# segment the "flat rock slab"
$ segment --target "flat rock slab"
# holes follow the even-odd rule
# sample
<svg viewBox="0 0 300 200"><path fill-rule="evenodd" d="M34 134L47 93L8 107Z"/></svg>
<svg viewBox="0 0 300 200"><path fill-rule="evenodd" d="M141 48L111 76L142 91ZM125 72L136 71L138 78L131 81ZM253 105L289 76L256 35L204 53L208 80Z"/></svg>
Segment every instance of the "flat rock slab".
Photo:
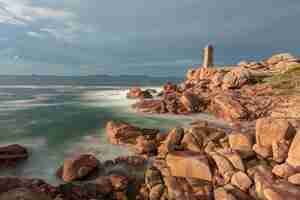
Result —
<svg viewBox="0 0 300 200"><path fill-rule="evenodd" d="M172 176L190 178L194 178L208 181L212 181L212 175L210 167L208 163L208 160L206 156L200 153L197 153L189 151L182 151L180 152L176 151L178 152L173 152L168 154L166 159L170 172Z"/></svg>

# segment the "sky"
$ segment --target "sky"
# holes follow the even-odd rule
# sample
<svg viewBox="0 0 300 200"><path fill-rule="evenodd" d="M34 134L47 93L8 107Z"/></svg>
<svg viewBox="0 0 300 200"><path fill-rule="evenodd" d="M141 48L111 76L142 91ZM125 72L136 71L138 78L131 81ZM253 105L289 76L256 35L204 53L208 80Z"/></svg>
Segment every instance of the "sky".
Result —
<svg viewBox="0 0 300 200"><path fill-rule="evenodd" d="M249 1L235 0L132 0L128 1L118 0L0 0L0 74L31 74L72 75L86 75L105 74L118 75L122 74L163 76L167 75L180 76L190 67L201 63L202 53L202 48L211 43L215 46L215 62L219 64L234 64L241 60L257 60L270 56L275 53L290 52L296 55L300 55L300 0L253 0Z"/></svg>

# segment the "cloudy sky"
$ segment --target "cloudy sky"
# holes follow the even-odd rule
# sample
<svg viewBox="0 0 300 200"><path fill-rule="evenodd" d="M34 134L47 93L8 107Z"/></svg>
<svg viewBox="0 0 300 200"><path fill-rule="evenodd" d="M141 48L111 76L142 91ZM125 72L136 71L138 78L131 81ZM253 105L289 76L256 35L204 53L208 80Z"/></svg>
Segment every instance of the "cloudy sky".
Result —
<svg viewBox="0 0 300 200"><path fill-rule="evenodd" d="M122 0L6 0L0 0L0 74L46 74L69 75L106 74L128 74L181 75L188 65L201 63L201 49L208 43L214 44L216 48L216 62L221 63L235 63L242 59L259 59L270 55L275 52L282 52L289 51L300 56L300 0L253 0L249 1L235 0L135 0L126 1Z"/></svg>

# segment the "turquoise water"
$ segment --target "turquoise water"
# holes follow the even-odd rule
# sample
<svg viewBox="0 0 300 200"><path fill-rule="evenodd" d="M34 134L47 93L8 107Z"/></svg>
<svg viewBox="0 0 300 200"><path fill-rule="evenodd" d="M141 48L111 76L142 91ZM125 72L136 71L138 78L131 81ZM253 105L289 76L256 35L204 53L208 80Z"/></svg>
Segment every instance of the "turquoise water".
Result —
<svg viewBox="0 0 300 200"><path fill-rule="evenodd" d="M23 145L28 148L30 155L29 159L15 168L7 170L1 169L0 175L20 176L40 178L44 179L53 184L59 183L59 181L55 176L55 172L66 157L83 153L91 153L101 160L113 159L118 156L131 154L127 149L118 146L110 145L107 140L105 132L105 125L110 120L122 120L146 128L159 128L163 131L176 126L183 126L194 120L201 119L216 120L205 114L186 116L152 115L138 114L129 107L135 101L126 99L127 87L91 86L78 86L74 87L68 86L0 86L0 145L4 145L16 143Z"/></svg>
<svg viewBox="0 0 300 200"><path fill-rule="evenodd" d="M107 121L112 120L122 120L143 127L158 127L165 129L182 124L188 123L192 118L178 118L166 116L151 116L134 113L129 107L133 102L125 98L126 87L106 87L96 86L91 87L49 86L2 86L0 89L0 145L16 143L26 146L30 152L30 156L28 160L21 164L15 169L5 170L1 169L0 175L9 175L42 178L52 183L58 182L54 174L56 169L60 166L65 158L74 154L87 153L91 153L95 155L101 160L113 159L118 156L131 154L128 150L108 144L104 129Z"/></svg>

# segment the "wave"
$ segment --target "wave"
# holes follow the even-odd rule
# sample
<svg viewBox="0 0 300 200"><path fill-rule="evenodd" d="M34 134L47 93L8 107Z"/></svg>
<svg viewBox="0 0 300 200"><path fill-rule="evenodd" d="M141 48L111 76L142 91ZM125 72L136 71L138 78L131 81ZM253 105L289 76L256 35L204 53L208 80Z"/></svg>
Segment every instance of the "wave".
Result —
<svg viewBox="0 0 300 200"><path fill-rule="evenodd" d="M128 94L129 88L123 88L119 89L121 88L110 90L101 90L87 91L81 94L80 98L86 105L95 106L122 106L126 106L129 108L131 104L132 104L137 100L127 99L126 96L127 92ZM153 89L158 90L161 88L157 87L144 87L141 89Z"/></svg>

